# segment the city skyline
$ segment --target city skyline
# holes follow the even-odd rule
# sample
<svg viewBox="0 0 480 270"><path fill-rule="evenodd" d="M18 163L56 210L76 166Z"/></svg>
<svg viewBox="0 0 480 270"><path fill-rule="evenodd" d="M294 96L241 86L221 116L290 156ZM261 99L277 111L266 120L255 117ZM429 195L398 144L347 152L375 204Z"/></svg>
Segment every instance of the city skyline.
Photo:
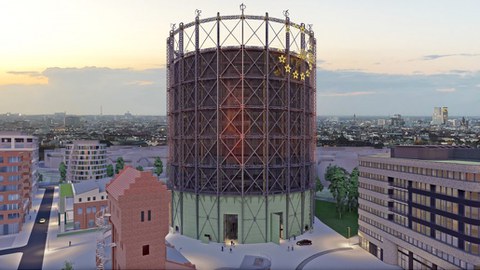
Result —
<svg viewBox="0 0 480 270"><path fill-rule="evenodd" d="M147 1L141 4L129 2L110 1L64 2L54 0L40 3L25 1L3 3L0 12L0 23L11 26L0 30L4 40L0 46L0 90L4 100L0 113L13 112L36 114L64 111L74 114L97 114L103 105L103 114L122 114L129 111L135 114L166 115L165 42L171 23L193 22L195 9L202 9L201 18L214 17L218 11L223 15L240 13L239 3L212 1L200 4L187 0L180 9L173 3ZM469 25L479 25L480 19L474 12L480 8L480 3L473 1L427 1L420 3L413 1L392 2L374 1L322 1L318 3L280 1L277 5L244 1L246 6L245 14L263 15L267 11L271 17L283 18L282 11L288 9L293 20L313 24L317 39L317 78L318 82L317 115L390 115L397 113L404 115L431 115L434 106L448 106L452 115L476 116L480 114L475 105L480 101L480 38Z"/></svg>

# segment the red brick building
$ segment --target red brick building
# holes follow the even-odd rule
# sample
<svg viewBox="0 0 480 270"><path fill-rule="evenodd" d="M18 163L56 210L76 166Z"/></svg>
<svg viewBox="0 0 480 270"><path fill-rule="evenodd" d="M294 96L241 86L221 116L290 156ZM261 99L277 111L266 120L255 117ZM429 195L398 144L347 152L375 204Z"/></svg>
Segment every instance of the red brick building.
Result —
<svg viewBox="0 0 480 270"><path fill-rule="evenodd" d="M38 147L37 138L19 133L15 132L2 132L0 135L0 235L14 234L20 232L26 216L31 208L33 195L32 195L36 188L37 177Z"/></svg>
<svg viewBox="0 0 480 270"><path fill-rule="evenodd" d="M169 204L171 199L171 195L165 184L161 183L158 179L149 172L141 172L131 167L126 167L106 186L111 216L110 220L112 228L112 243L114 243L112 250L112 269L166 269L166 252L165 237L169 231Z"/></svg>
<svg viewBox="0 0 480 270"><path fill-rule="evenodd" d="M95 223L96 213L102 210L108 206L108 203L106 189L106 185L112 180L109 178L86 180L74 184L72 189L74 194L73 199L73 207L74 229L86 229L96 227Z"/></svg>

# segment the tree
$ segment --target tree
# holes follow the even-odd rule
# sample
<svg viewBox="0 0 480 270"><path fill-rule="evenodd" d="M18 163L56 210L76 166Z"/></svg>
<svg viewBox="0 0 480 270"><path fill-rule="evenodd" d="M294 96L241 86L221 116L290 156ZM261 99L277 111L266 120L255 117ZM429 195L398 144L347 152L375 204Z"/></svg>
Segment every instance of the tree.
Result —
<svg viewBox="0 0 480 270"><path fill-rule="evenodd" d="M163 172L163 163L160 157L156 157L154 163L154 168L155 166L154 173L158 176L160 176Z"/></svg>
<svg viewBox="0 0 480 270"><path fill-rule="evenodd" d="M61 162L59 166L60 178L60 182L61 182L65 181L67 172L67 168L64 162Z"/></svg>
<svg viewBox="0 0 480 270"><path fill-rule="evenodd" d="M324 188L324 187L319 177L317 175L316 180L315 191L318 192L322 192Z"/></svg>
<svg viewBox="0 0 480 270"><path fill-rule="evenodd" d="M125 163L122 157L118 157L116 161L115 168L115 173L118 174L124 167Z"/></svg>
<svg viewBox="0 0 480 270"><path fill-rule="evenodd" d="M340 219L342 218L342 214L344 211L347 202L348 190L348 185L347 181L348 177L348 174L346 170L340 167L334 166L328 166L325 175L325 179L331 183L328 188L336 202L336 209Z"/></svg>
<svg viewBox="0 0 480 270"><path fill-rule="evenodd" d="M73 267L73 263L69 261L65 261L62 270L71 270L75 269Z"/></svg>
<svg viewBox="0 0 480 270"><path fill-rule="evenodd" d="M139 171L143 171L144 170L142 166L140 166L140 165L135 168Z"/></svg>
<svg viewBox="0 0 480 270"><path fill-rule="evenodd" d="M114 174L114 168L112 164L109 164L108 166L107 164L106 171L108 177L112 177Z"/></svg>
<svg viewBox="0 0 480 270"><path fill-rule="evenodd" d="M358 182L359 172L358 167L355 167L350 174L348 184L348 189L347 204L350 212L358 206L358 198L359 194L358 190L359 180Z"/></svg>

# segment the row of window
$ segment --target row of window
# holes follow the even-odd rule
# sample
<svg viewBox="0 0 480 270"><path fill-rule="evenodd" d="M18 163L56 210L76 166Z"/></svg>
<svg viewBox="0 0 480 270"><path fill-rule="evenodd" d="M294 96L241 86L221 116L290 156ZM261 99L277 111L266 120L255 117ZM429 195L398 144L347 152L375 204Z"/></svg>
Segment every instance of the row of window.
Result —
<svg viewBox="0 0 480 270"><path fill-rule="evenodd" d="M105 155L101 155L95 156L97 155L91 156L92 155L87 155L85 156L74 156L70 159L73 161L78 160L106 160L106 156ZM66 159L66 164L69 160L70 158L67 154Z"/></svg>
<svg viewBox="0 0 480 270"><path fill-rule="evenodd" d="M480 251L479 244L472 243L468 241L465 241L465 243L464 250L469 253L476 255L480 255Z"/></svg>
<svg viewBox="0 0 480 270"><path fill-rule="evenodd" d="M18 210L20 208L18 203L14 203L16 204L6 204L0 205L0 210L5 210L3 211L12 210Z"/></svg>
<svg viewBox="0 0 480 270"><path fill-rule="evenodd" d="M406 190L394 189L393 192L392 198L394 198L394 199L406 202L408 202L408 192Z"/></svg>
<svg viewBox="0 0 480 270"><path fill-rule="evenodd" d="M362 204L361 205L360 203L359 208L365 211L385 219L388 217L388 214L383 211L378 210Z"/></svg>
<svg viewBox="0 0 480 270"><path fill-rule="evenodd" d="M435 199L435 207L440 210L458 215L458 203L447 201L440 199Z"/></svg>
<svg viewBox="0 0 480 270"><path fill-rule="evenodd" d="M17 172L19 171L19 166L1 166L0 169L0 173Z"/></svg>
<svg viewBox="0 0 480 270"><path fill-rule="evenodd" d="M91 196L93 197L87 197L87 201L96 201L96 196ZM99 199L103 200L108 198L108 195L105 196L103 195L99 197L101 198ZM82 197L78 198L78 202L82 202L82 198L80 198Z"/></svg>
<svg viewBox="0 0 480 270"><path fill-rule="evenodd" d="M458 238L446 233L436 230L435 234L435 238L438 240L447 244L458 248Z"/></svg>
<svg viewBox="0 0 480 270"><path fill-rule="evenodd" d="M436 214L435 219L436 224L445 228L450 229L456 231L458 231L458 220L453 219L439 215L437 215Z"/></svg>
<svg viewBox="0 0 480 270"><path fill-rule="evenodd" d="M360 161L360 166L393 171L424 175L436 177L467 181L473 181L480 182L480 173L468 173L456 171L452 171L426 168L401 165L383 163L364 161Z"/></svg>
<svg viewBox="0 0 480 270"><path fill-rule="evenodd" d="M394 214L394 222L402 226L407 227L408 227L408 218L402 215L396 214Z"/></svg>
<svg viewBox="0 0 480 270"><path fill-rule="evenodd" d="M480 226L468 224L466 222L464 225L464 231L465 235L468 235L473 237L480 238L479 229Z"/></svg>
<svg viewBox="0 0 480 270"><path fill-rule="evenodd" d="M7 199L10 201L17 200L21 197L20 196L19 194L9 194L7 197ZM0 202L3 202L4 200L4 195L0 195Z"/></svg>
<svg viewBox="0 0 480 270"><path fill-rule="evenodd" d="M412 221L412 229L417 232L427 236L430 237L431 235L431 228L428 226L415 222Z"/></svg>
<svg viewBox="0 0 480 270"><path fill-rule="evenodd" d="M480 201L480 193L478 192L465 191L465 199L473 201Z"/></svg>
<svg viewBox="0 0 480 270"><path fill-rule="evenodd" d="M385 188L370 184L362 182L359 182L359 187L379 193L383 194L387 194L386 190Z"/></svg>
<svg viewBox="0 0 480 270"><path fill-rule="evenodd" d="M365 194L361 193L359 194L359 198L369 201L382 206L386 207L388 206L388 202L379 198Z"/></svg>
<svg viewBox="0 0 480 270"><path fill-rule="evenodd" d="M20 187L20 185L0 185L0 192L9 191L18 191Z"/></svg>
<svg viewBox="0 0 480 270"><path fill-rule="evenodd" d="M430 206L431 198L431 197L424 195L413 193L412 194L412 202L418 204L426 206Z"/></svg>
<svg viewBox="0 0 480 270"><path fill-rule="evenodd" d="M426 183L413 181L412 184L412 186L413 188L422 190L429 191L431 190L431 188L430 184Z"/></svg>
<svg viewBox="0 0 480 270"><path fill-rule="evenodd" d="M422 220L430 222L431 220L431 212L420 209L413 207L412 208L412 216Z"/></svg>
<svg viewBox="0 0 480 270"><path fill-rule="evenodd" d="M25 138L16 138L13 140L17 143L23 143L25 142ZM1 138L1 142L3 143L8 142L12 142L12 138ZM27 137L26 142L33 142L33 139L32 138L28 138Z"/></svg>
<svg viewBox="0 0 480 270"><path fill-rule="evenodd" d="M408 188L408 180L398 178L394 178L392 185L393 183L393 185L398 187L405 188L405 189Z"/></svg>
<svg viewBox="0 0 480 270"><path fill-rule="evenodd" d="M363 226L359 225L359 226L358 230L368 235L381 242L383 242L383 238L382 236L367 228Z"/></svg>
<svg viewBox="0 0 480 270"><path fill-rule="evenodd" d="M408 205L406 204L395 201L393 207L393 211L404 215L408 215Z"/></svg>
<svg viewBox="0 0 480 270"><path fill-rule="evenodd" d="M97 211L97 210L96 206L92 206L94 207L87 207L85 208L86 210L86 214L91 214L91 213L95 214ZM78 207L80 208L77 208L77 214L82 215L83 213L83 209L82 207ZM105 206L101 206L100 208L100 212L101 211L105 209Z"/></svg>
<svg viewBox="0 0 480 270"><path fill-rule="evenodd" d="M464 207L465 212L464 216L469 218L476 219L480 219L480 208L477 207L465 206Z"/></svg>
<svg viewBox="0 0 480 270"><path fill-rule="evenodd" d="M18 156L11 156L13 157L8 157L8 163L17 163L22 161L22 158ZM4 163L4 157L0 157L0 163Z"/></svg>
<svg viewBox="0 0 480 270"><path fill-rule="evenodd" d="M21 179L21 176L19 175L11 175L8 177L8 181L10 182L14 182L17 181ZM3 177L5 176L0 175L0 182L3 182L5 178Z"/></svg>
<svg viewBox="0 0 480 270"><path fill-rule="evenodd" d="M381 181L382 181L386 182L388 179L386 176L378 174L369 173L361 171L359 175L361 177L362 177L374 180Z"/></svg>
<svg viewBox="0 0 480 270"><path fill-rule="evenodd" d="M377 222L361 215L360 214L359 219L369 224L386 232L391 235L411 244L444 260L460 267L464 269L474 269L473 265L461 260L446 252L444 252L425 243L415 238L397 231L387 226L382 223Z"/></svg>

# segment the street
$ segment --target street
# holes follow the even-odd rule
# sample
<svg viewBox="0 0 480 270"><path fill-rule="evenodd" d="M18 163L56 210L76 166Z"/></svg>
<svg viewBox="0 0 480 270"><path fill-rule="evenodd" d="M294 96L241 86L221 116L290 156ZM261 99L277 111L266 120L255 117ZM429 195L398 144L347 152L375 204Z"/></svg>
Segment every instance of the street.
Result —
<svg viewBox="0 0 480 270"><path fill-rule="evenodd" d="M44 254L46 243L49 222L54 192L54 187L47 187L38 212L30 237L26 246L4 250L0 251L0 255L4 255L18 252L22 252L23 254L22 258L19 265L19 269L41 269L42 267ZM39 224L39 220L44 217L47 221L43 224Z"/></svg>

